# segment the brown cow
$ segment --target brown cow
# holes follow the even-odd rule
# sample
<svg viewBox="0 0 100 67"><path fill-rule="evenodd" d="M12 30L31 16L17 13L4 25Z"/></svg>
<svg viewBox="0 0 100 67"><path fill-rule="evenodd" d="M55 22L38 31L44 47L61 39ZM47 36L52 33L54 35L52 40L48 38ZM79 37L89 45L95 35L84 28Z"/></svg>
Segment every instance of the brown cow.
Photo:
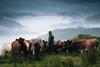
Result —
<svg viewBox="0 0 100 67"><path fill-rule="evenodd" d="M23 43L26 48L25 47L25 51L29 54L31 53L31 55L34 54L35 47L34 46L37 42L39 44L41 48L40 47L40 51L43 51L43 45L44 47L43 40L39 39L32 39L30 40L24 40L24 42ZM20 39L16 39L12 44L12 52L16 54L17 52L17 54L21 52L20 49L22 50L22 48L20 48L21 43L20 45ZM24 51L24 50L23 49L23 51Z"/></svg>
<svg viewBox="0 0 100 67"><path fill-rule="evenodd" d="M17 38L13 43L12 41L12 53L14 54L18 54L19 52L19 43Z"/></svg>
<svg viewBox="0 0 100 67"><path fill-rule="evenodd" d="M48 53L48 41L43 40L43 52L44 54Z"/></svg>
<svg viewBox="0 0 100 67"><path fill-rule="evenodd" d="M95 48L93 47L97 48L98 44L96 43L98 43L96 39L81 39L79 40L75 40L72 42L74 45L78 45L80 50L84 50L83 51L90 49L88 48Z"/></svg>
<svg viewBox="0 0 100 67"><path fill-rule="evenodd" d="M12 52L13 54L17 54L21 53L22 50L26 51L27 51L26 39L25 41L23 38L18 38L20 39L16 39L16 40L12 42L11 47L12 45ZM22 49L22 48L23 48L24 49Z"/></svg>

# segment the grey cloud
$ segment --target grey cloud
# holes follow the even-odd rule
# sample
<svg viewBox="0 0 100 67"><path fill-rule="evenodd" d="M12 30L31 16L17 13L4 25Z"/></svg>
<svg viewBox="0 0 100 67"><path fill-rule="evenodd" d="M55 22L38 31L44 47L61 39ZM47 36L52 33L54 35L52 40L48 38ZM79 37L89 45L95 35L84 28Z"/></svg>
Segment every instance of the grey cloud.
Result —
<svg viewBox="0 0 100 67"><path fill-rule="evenodd" d="M87 20L85 21L89 23L100 24L100 13L97 13L93 15L88 17L84 20Z"/></svg>
<svg viewBox="0 0 100 67"><path fill-rule="evenodd" d="M0 17L2 20L3 17L16 18L26 16L36 16L38 15L34 13L24 12L18 12L20 13L16 12L7 12L9 13L5 12L1 12L3 13L0 13Z"/></svg>
<svg viewBox="0 0 100 67"><path fill-rule="evenodd" d="M44 14L51 14L49 15L53 14L56 15L54 14L61 15L71 15L75 16L75 14L79 15L83 13L85 14L86 13L88 14L89 13L97 11L100 11L99 7L100 3L99 2L100 0L90 0L92 1L88 0L9 0L11 1L5 0L0 0L1 1L0 6L0 10L1 8L0 12L6 12L10 13L10 12L12 13L13 12L17 13L16 12L22 13L23 12L32 12L30 13L34 12L33 13L37 12L41 14L41 13ZM81 4L81 2L90 2L89 4L85 3L87 4ZM94 3L91 3L92 2ZM79 4L76 4L77 3Z"/></svg>
<svg viewBox="0 0 100 67"><path fill-rule="evenodd" d="M0 0L0 18L4 17L15 18L19 17L28 16L28 15L31 16L47 15L56 15L60 16L59 15L64 17L69 16L69 17L73 17L74 19L79 18L87 17L89 15L94 14L98 12L100 12L99 5L100 7L100 0ZM99 21L97 16L98 16L97 14L94 18L93 16L94 21L98 20ZM92 22L91 21L88 17L86 20L87 21L88 19L88 22ZM2 20L1 18L0 20Z"/></svg>
<svg viewBox="0 0 100 67"><path fill-rule="evenodd" d="M2 17L4 18L0 18L0 26L1 26L13 29L20 28L24 27L19 23L16 21L6 17Z"/></svg>
<svg viewBox="0 0 100 67"><path fill-rule="evenodd" d="M100 0L57 0L55 1L60 1L66 3L91 3L100 2Z"/></svg>

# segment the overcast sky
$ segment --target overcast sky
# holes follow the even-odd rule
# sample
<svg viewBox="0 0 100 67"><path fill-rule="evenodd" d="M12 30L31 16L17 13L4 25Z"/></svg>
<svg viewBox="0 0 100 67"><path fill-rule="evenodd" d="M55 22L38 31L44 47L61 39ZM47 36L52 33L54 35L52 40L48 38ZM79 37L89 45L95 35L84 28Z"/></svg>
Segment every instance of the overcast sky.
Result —
<svg viewBox="0 0 100 67"><path fill-rule="evenodd" d="M8 34L6 33L12 34L11 32L16 33L16 31L18 32L22 31L22 32L26 33L27 31L31 33L32 32L40 34L47 32L50 30L52 30L60 28L79 28L77 27L89 28L100 27L100 0L0 0L0 29L1 27L0 32L5 32L1 34ZM8 30L9 32L7 32Z"/></svg>

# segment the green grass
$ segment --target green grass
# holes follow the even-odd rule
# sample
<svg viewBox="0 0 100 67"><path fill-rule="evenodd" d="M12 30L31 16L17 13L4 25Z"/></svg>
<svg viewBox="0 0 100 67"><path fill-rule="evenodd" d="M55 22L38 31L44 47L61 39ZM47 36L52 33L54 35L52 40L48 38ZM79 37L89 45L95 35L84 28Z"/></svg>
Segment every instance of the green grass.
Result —
<svg viewBox="0 0 100 67"><path fill-rule="evenodd" d="M53 55L47 55L49 54L41 56L41 59L39 60L35 60L33 59L29 60L29 59L22 56L16 56L14 57L10 54L12 53L8 53L6 54L4 55L6 56L0 56L0 67L100 67L100 62L96 63L98 64L90 65L85 65L81 63L83 63L81 57L80 56L70 55L61 54Z"/></svg>
<svg viewBox="0 0 100 67"><path fill-rule="evenodd" d="M76 66L80 66L82 63L81 58L78 56L71 56L63 54L51 55L46 55L42 56L40 60L38 60L38 61L33 59L31 60L28 59L21 56L11 57L13 56L9 53L4 56L1 56L0 59L0 67L73 67L73 65Z"/></svg>

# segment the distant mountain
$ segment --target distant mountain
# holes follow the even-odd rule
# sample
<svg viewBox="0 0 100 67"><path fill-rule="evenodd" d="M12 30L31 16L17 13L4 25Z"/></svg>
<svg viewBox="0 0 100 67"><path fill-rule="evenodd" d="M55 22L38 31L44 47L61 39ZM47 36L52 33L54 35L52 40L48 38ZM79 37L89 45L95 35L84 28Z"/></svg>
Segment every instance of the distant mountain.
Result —
<svg viewBox="0 0 100 67"><path fill-rule="evenodd" d="M82 28L70 28L68 29L59 29L53 30L53 33L55 37L55 40L64 39L71 39L75 37L79 34L87 34L95 36L100 36L100 28L90 28L92 29L88 28L90 29ZM42 37L42 38L47 40L48 36L47 34L45 35L40 36Z"/></svg>

